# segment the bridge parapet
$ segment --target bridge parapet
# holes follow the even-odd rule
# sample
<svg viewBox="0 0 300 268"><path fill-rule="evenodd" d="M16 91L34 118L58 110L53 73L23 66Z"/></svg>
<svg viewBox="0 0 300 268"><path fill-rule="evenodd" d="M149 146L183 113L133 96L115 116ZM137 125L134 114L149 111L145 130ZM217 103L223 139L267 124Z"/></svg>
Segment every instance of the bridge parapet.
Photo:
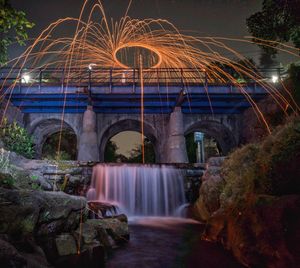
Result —
<svg viewBox="0 0 300 268"><path fill-rule="evenodd" d="M235 85L258 84L262 82L271 82L274 77L280 78L282 73L282 68L271 68L267 69L263 68L249 69L249 76L245 75L240 75L236 78L231 69L223 71L229 75L218 76L217 78L208 74L205 70L193 68L159 68L143 69L142 73L139 69L102 68L84 69L74 68L70 69L56 68L26 68L0 68L0 84L5 87L15 84L19 88L30 85L42 89L54 86L59 86L63 89L67 87L86 87L90 88L100 86L106 86L111 89L115 86L131 86L134 93L135 86L140 86L141 82L146 85L151 85L155 86L162 85L176 86L199 85L209 86L218 85Z"/></svg>
<svg viewBox="0 0 300 268"><path fill-rule="evenodd" d="M92 106L96 113L129 114L141 114L141 98L143 94L144 114L171 114L176 106L181 106L183 114L237 114L250 107L248 96L254 101L259 100L268 94L263 82L273 74L280 73L280 69L272 69L257 71L258 75L257 80L249 79L242 81L229 81L225 79L210 79L205 71L196 69L148 69L143 71L143 86L140 82L140 72L136 69L95 69L90 70L72 69L67 72L62 69L50 69L30 70L12 69L6 73L2 73L2 90L9 100L24 113L84 113L88 105ZM265 77L264 73L270 75Z"/></svg>

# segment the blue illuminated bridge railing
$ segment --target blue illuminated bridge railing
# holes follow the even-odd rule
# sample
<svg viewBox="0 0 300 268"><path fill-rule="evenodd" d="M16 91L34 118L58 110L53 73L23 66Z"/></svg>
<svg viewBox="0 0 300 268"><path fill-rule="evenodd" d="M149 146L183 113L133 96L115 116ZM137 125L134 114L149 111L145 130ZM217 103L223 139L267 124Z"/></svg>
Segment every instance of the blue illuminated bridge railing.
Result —
<svg viewBox="0 0 300 268"><path fill-rule="evenodd" d="M144 114L160 114L171 113L175 106L181 106L183 113L202 114L217 114L233 114L240 113L251 106L245 96L245 91L255 102L265 97L267 93L261 82L271 82L279 78L281 69L266 69L254 70L258 74L255 80L237 76L235 84L223 77L212 79L205 71L196 69L148 69L142 71L138 69L105 69L97 68L84 70L80 69L16 69L9 68L0 70L1 95L5 95L6 99L26 113L83 113L88 105L92 105L95 113L115 113L128 114L141 112L141 92L144 91Z"/></svg>

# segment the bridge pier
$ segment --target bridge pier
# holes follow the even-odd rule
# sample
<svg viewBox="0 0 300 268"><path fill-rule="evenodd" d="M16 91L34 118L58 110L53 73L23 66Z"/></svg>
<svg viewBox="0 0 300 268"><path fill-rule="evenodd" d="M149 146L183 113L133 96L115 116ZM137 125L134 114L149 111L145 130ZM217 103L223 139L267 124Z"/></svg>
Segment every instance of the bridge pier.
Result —
<svg viewBox="0 0 300 268"><path fill-rule="evenodd" d="M95 162L99 161L99 154L98 141L96 129L96 114L93 110L92 106L87 106L87 108L83 116L83 126L79 141L78 160L81 161L95 161Z"/></svg>
<svg viewBox="0 0 300 268"><path fill-rule="evenodd" d="M169 122L168 131L168 136L166 148L166 155L167 163L188 163L188 158L187 154L185 138L184 134L183 113L182 115L181 107L175 107L174 111L171 113Z"/></svg>

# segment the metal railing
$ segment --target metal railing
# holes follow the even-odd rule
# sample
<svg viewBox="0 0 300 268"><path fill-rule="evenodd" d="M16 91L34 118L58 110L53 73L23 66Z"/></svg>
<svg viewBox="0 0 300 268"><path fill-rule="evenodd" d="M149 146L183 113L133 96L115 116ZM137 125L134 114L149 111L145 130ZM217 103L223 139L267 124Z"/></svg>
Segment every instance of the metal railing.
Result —
<svg viewBox="0 0 300 268"><path fill-rule="evenodd" d="M192 84L211 85L235 84L233 83L247 84L256 83L260 81L274 82L281 77L282 69L278 68L266 69L254 69L250 72L255 75L255 80L246 75L242 75L232 70L224 70L234 78L229 80L226 75L212 76L204 70L187 68L177 69L166 69L162 68L152 69L146 69L142 70L138 69L100 68L87 69L74 68L70 69L54 68L42 68L38 69L22 68L2 68L0 71L0 85L2 88L13 85L21 87L36 86L40 87L47 86L59 86L63 87L68 86L89 87L87 88L106 85L110 87L117 85L126 85L139 86L142 80L144 84L157 84L180 85Z"/></svg>

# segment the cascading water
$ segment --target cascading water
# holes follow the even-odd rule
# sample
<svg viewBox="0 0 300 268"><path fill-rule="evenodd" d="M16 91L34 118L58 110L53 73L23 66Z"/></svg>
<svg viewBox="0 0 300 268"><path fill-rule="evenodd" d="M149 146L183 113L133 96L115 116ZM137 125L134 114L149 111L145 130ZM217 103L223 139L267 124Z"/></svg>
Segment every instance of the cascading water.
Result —
<svg viewBox="0 0 300 268"><path fill-rule="evenodd" d="M87 194L87 199L95 201L112 203L118 206L120 210L130 216L176 216L177 209L181 207L186 202L185 197L182 171L173 167L164 165L140 165L124 164L120 165L102 164L98 164L93 169L92 181L91 186Z"/></svg>

